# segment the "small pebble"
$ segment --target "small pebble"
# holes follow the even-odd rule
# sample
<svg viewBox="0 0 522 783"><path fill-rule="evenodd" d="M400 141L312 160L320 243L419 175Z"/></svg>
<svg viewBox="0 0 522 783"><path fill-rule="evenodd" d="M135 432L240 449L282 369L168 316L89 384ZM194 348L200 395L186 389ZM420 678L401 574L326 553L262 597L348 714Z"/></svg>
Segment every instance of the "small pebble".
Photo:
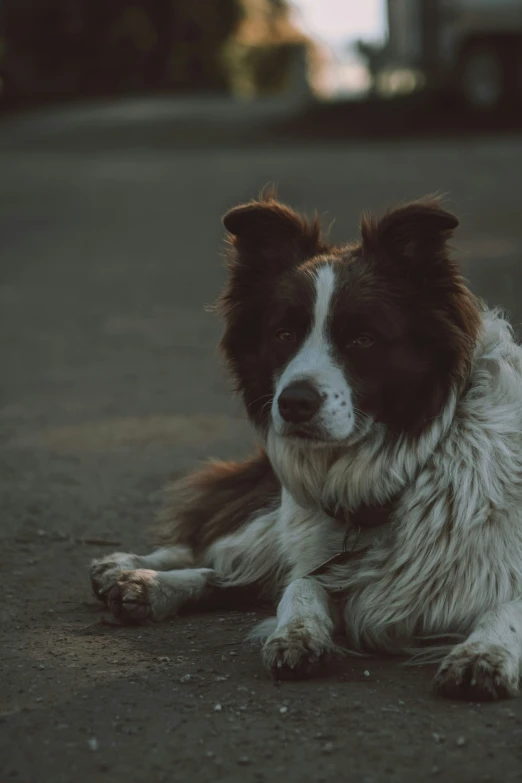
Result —
<svg viewBox="0 0 522 783"><path fill-rule="evenodd" d="M88 740L88 746L91 751L97 751L99 746L98 740L94 737L93 737Z"/></svg>
<svg viewBox="0 0 522 783"><path fill-rule="evenodd" d="M462 736L457 739L456 744L458 747L462 747L466 745L467 742L465 738L465 737L462 737Z"/></svg>
<svg viewBox="0 0 522 783"><path fill-rule="evenodd" d="M218 712L222 711L222 705L218 703L214 707L214 711Z"/></svg>
<svg viewBox="0 0 522 783"><path fill-rule="evenodd" d="M440 743L444 742L445 738L441 735L437 733L433 733L432 736L434 740L436 743Z"/></svg>
<svg viewBox="0 0 522 783"><path fill-rule="evenodd" d="M369 677L370 675L370 674L369 670L365 670L363 673L365 677Z"/></svg>
<svg viewBox="0 0 522 783"><path fill-rule="evenodd" d="M250 758L247 756L240 756L238 760L238 764L245 766L250 764Z"/></svg>
<svg viewBox="0 0 522 783"><path fill-rule="evenodd" d="M288 710L289 709L285 706L281 706L283 707L280 707L279 711L281 714L285 714Z"/></svg>
<svg viewBox="0 0 522 783"><path fill-rule="evenodd" d="M185 674L180 677L179 680L180 683L187 683L191 681L193 679L191 674Z"/></svg>
<svg viewBox="0 0 522 783"><path fill-rule="evenodd" d="M332 742L326 742L322 748L322 752L325 754L329 754L333 752L334 746Z"/></svg>

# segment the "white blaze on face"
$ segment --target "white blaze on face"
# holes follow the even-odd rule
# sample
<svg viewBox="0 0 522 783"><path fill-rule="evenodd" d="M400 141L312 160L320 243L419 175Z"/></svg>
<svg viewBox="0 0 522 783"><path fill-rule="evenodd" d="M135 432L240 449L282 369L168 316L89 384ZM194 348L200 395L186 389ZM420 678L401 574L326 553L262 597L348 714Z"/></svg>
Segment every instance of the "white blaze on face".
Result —
<svg viewBox="0 0 522 783"><path fill-rule="evenodd" d="M272 407L272 420L275 433L280 435L291 434L278 409L278 396L290 384L299 381L306 381L312 384L324 399L318 412L310 423L324 433L325 439L344 440L352 434L355 422L351 389L342 370L335 361L331 344L328 335L328 323L336 281L335 271L331 265L325 264L316 270L314 283L316 292L311 332L295 356L291 360L278 379Z"/></svg>

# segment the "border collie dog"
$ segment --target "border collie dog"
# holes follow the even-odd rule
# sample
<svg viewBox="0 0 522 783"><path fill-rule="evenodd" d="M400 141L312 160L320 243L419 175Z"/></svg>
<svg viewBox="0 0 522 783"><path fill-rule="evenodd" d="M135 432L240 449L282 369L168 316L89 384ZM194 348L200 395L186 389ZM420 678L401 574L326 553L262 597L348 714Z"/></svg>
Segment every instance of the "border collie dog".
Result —
<svg viewBox="0 0 522 783"><path fill-rule="evenodd" d="M270 194L231 210L224 219L230 242L229 278L217 306L226 324L220 347L262 444L261 452L242 462L212 463L169 488L167 505L160 520L161 548L146 557L119 552L93 562L90 573L95 593L121 621L159 621L228 588L253 589L277 602L277 617L259 627L265 665L279 677L309 677L337 646L333 635L344 634L346 650L403 654L431 639L430 654L443 655L434 685L444 695L475 700L512 696L518 692L522 670L522 354L505 319L473 298L445 244L459 221L431 198L391 210L380 219L363 217L359 242L334 247L322 237L319 223L297 214ZM434 637L453 640L453 646L434 646Z"/></svg>

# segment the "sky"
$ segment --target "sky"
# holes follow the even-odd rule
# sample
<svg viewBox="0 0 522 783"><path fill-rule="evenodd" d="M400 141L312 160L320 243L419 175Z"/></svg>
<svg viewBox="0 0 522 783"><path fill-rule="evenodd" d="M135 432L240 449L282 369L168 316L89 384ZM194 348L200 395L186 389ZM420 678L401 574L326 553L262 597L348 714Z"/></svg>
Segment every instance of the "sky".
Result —
<svg viewBox="0 0 522 783"><path fill-rule="evenodd" d="M293 17L305 31L327 43L335 46L343 42L356 39L372 40L381 39L384 35L386 23L386 0L290 0L295 10Z"/></svg>

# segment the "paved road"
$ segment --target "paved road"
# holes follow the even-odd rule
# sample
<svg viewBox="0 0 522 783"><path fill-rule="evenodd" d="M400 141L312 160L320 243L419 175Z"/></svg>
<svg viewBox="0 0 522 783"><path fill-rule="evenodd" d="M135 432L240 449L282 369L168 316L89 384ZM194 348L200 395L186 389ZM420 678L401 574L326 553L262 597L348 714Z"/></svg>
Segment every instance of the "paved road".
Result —
<svg viewBox="0 0 522 783"><path fill-rule="evenodd" d="M175 142L154 147L155 124L143 122L119 146L99 128L93 144L88 131L7 127L0 134L0 286L2 367L0 420L2 624L0 719L0 779L27 783L107 781L317 781L522 780L522 700L490 705L442 702L429 693L432 670L405 668L395 661L349 659L315 682L273 685L261 667L258 652L240 644L257 616L235 612L184 617L157 627L115 629L100 623L101 613L91 597L85 571L89 559L109 551L95 539L118 542L120 548L143 548L164 480L208 457L246 453L252 439L237 402L230 396L214 350L220 327L204 308L214 300L222 283L220 215L230 206L253 195L268 181L278 181L282 197L299 207L319 209L336 239L354 237L360 212L435 191L447 192L463 221L456 245L475 289L522 321L522 219L522 138L356 143L347 146L237 148Z"/></svg>

